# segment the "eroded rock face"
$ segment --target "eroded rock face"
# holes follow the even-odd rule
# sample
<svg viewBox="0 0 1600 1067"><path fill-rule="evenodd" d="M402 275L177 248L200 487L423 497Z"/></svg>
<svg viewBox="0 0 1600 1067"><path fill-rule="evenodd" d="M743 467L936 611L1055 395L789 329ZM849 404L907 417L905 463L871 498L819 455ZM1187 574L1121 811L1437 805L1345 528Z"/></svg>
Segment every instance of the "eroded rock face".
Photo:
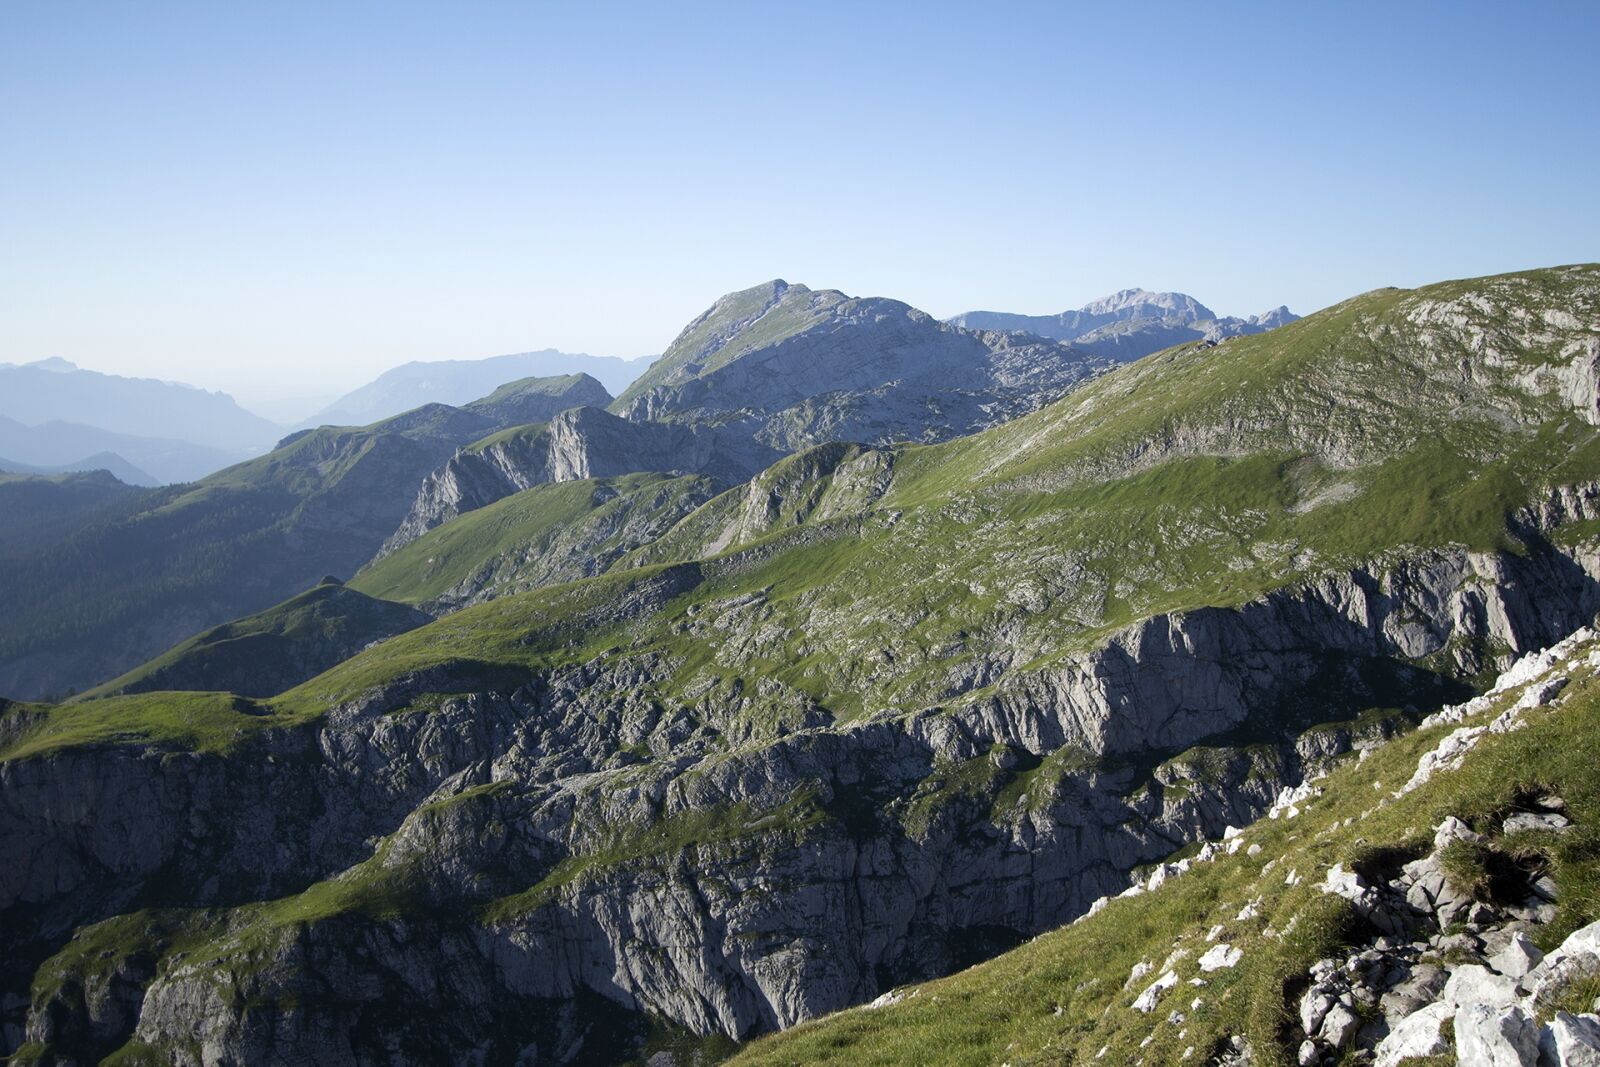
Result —
<svg viewBox="0 0 1600 1067"><path fill-rule="evenodd" d="M482 447L461 450L424 480L408 514L377 555L379 559L451 518L536 485L649 471L705 474L729 484L740 483L778 458L779 453L721 428L684 426L623 420L597 408L579 407L562 412L545 424L528 427L525 432L502 436Z"/></svg>
<svg viewBox="0 0 1600 1067"><path fill-rule="evenodd" d="M484 684L423 675L396 681L301 727L269 732L227 756L86 748L0 764L0 831L25 859L0 871L0 908L27 916L48 947L75 927L141 903L225 909L203 918L203 947L165 961L142 996L136 1035L189 1063L304 1055L363 1063L360 1035L383 1023L431 1055L462 1055L500 1021L494 1003L520 1003L547 1028L588 995L706 1032L745 1036L869 999L889 986L946 972L1082 913L1095 898L1123 889L1129 869L1267 812L1280 788L1360 739L1334 733L1280 738L1274 755L1222 751L1201 775L1179 759L1148 775L1102 769L1097 757L1172 751L1288 704L1330 665L1358 687L1362 664L1436 656L1471 667L1478 647L1534 648L1596 608L1591 563L1561 553L1497 556L1440 552L1275 593L1241 608L1151 618L1047 669L1000 672L993 694L914 711L885 710L846 722L774 679L667 697L677 664L662 652L607 654L585 664ZM706 563L664 570L631 600L605 606L621 619L649 611L716 572ZM90 1012L68 996L34 1005L30 1027ZM509 1023L497 1056L539 1040ZM336 879L279 908L240 907ZM459 1007L451 1026L427 1025L440 1004ZM201 1034L196 1053L179 1036Z"/></svg>

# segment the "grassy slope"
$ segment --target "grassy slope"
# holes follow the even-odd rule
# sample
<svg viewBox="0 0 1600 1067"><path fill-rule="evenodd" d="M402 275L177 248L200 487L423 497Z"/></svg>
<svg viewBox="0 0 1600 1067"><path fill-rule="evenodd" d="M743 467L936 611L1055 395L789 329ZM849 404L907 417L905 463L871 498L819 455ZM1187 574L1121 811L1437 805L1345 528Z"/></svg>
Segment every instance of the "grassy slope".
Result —
<svg viewBox="0 0 1600 1067"><path fill-rule="evenodd" d="M527 424L509 427L503 429L472 442L464 447L463 451L474 453L481 453L491 448L513 440L525 439L532 442L545 432L547 423L536 422Z"/></svg>
<svg viewBox="0 0 1600 1067"><path fill-rule="evenodd" d="M298 662L318 658L321 647L353 650L423 624L427 618L403 605L385 600L330 582L317 586L267 610L203 632L117 678L81 695L78 699L166 689L235 689L226 679L250 677L276 671L292 671Z"/></svg>
<svg viewBox="0 0 1600 1067"><path fill-rule="evenodd" d="M1292 1063L1295 1049L1284 1047L1280 1029L1290 1019L1284 984L1352 942L1354 923L1349 905L1316 889L1331 864L1358 868L1387 847L1422 854L1431 848L1432 828L1450 814L1484 827L1491 814L1516 808L1517 798L1549 788L1564 797L1577 828L1565 835L1522 834L1502 844L1544 852L1560 889L1560 914L1537 938L1547 950L1578 926L1600 918L1600 765L1594 760L1594 740L1600 729L1600 678L1584 667L1557 706L1529 713L1530 729L1486 738L1461 770L1442 774L1396 802L1388 793L1408 781L1420 756L1456 726L1440 726L1403 736L1359 762L1352 756L1321 785L1325 791L1292 820L1262 821L1245 838L1263 849L1256 859L1243 852L1197 867L1148 894L1115 900L1103 911L950 978L903 990L906 999L881 1009L857 1008L755 1042L733 1059L736 1064L844 1063L862 1065L1091 1063L1102 1048L1109 1049L1099 1062L1115 1064L1205 1062L1230 1034L1248 1035L1260 1065ZM1214 925L1224 928L1220 940L1244 950L1239 966L1206 975L1202 989L1188 985ZM1176 947L1188 953L1175 967L1182 982L1149 1016L1133 1011L1130 1003L1158 974ZM1136 962L1154 965L1143 979L1124 986ZM1260 917L1240 922L1237 914L1256 899ZM1514 692L1469 724L1489 720L1510 701ZM1583 1011L1597 990L1584 988L1573 993ZM1165 1022L1173 1008L1189 1016L1180 1025ZM1285 884L1292 870L1302 882Z"/></svg>
<svg viewBox="0 0 1600 1067"><path fill-rule="evenodd" d="M1420 300L1458 302L1493 341L1509 306L1540 312L1570 306L1591 321L1595 267L1372 293L1269 334L1157 354L1105 377L1037 414L953 443L903 450L890 493L857 520L789 529L673 574L686 589L650 615L624 624L609 620L605 607L663 576L662 566L611 574L473 607L355 657L273 702L266 720L297 721L407 671L456 664L451 681L585 659L618 648L666 651L682 665L655 693L665 700L704 677L769 677L803 691L840 715L944 701L951 667L1001 641L1031 667L1099 640L1107 629L1156 612L1237 603L1305 576L1367 562L1401 546L1515 547L1506 514L1544 486L1600 477L1600 437L1555 398L1535 399L1511 385L1512 375L1555 358L1554 343L1518 353L1506 369L1475 363L1476 380L1464 383L1460 360L1473 360L1474 336L1443 332L1424 345L1416 319ZM94 726L72 711L51 718L29 745L143 731L168 739L146 709L106 701ZM729 599L759 593L763 641L730 640L717 622L739 610ZM1489 312L1462 302L1493 294Z"/></svg>

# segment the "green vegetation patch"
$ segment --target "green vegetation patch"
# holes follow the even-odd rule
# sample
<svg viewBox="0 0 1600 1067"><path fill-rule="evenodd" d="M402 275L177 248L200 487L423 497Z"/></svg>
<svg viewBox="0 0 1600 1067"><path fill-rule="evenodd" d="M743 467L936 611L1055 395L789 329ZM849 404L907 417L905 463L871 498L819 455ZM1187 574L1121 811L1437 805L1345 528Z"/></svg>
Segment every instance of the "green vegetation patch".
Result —
<svg viewBox="0 0 1600 1067"><path fill-rule="evenodd" d="M272 705L224 693L198 692L156 692L127 695L53 707L34 728L0 750L0 761L23 759L63 749L116 744L151 744L182 751L225 753L268 728L293 724L295 720Z"/></svg>

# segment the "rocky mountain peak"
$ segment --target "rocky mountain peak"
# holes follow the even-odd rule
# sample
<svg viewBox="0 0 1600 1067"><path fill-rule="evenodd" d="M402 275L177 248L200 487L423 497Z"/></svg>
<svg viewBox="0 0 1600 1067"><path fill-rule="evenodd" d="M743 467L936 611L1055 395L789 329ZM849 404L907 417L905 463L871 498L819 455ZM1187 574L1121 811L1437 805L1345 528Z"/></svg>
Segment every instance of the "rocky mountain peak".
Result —
<svg viewBox="0 0 1600 1067"><path fill-rule="evenodd" d="M1273 329L1298 320L1300 316L1293 314L1286 305L1280 305L1273 309L1251 317L1247 321L1251 324L1267 329Z"/></svg>
<svg viewBox="0 0 1600 1067"><path fill-rule="evenodd" d="M901 301L791 285L780 280L725 295L687 326L659 360L610 406L613 412L634 420L710 423L737 427L766 445L788 452L830 440L938 440L993 424L1055 398L1105 365L1096 355L1033 338L1015 338L949 325Z"/></svg>
<svg viewBox="0 0 1600 1067"><path fill-rule="evenodd" d="M1177 318L1185 322L1192 322L1217 319L1217 315L1190 295L1173 292L1156 292L1140 288L1122 290L1084 305L1080 310L1082 314L1092 316L1109 316L1120 319L1147 318Z"/></svg>

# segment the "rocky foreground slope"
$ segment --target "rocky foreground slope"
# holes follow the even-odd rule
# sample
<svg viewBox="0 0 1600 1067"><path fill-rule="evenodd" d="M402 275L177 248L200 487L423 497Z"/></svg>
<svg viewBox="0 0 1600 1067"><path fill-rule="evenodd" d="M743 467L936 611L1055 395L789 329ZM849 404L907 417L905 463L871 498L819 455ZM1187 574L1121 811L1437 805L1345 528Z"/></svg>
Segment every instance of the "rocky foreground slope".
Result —
<svg viewBox="0 0 1600 1067"><path fill-rule="evenodd" d="M1123 1064L1444 1064L1568 1067L1600 1061L1600 766L1592 756L1600 717L1600 641L1587 626L1548 650L1520 658L1483 695L1428 716L1418 731L1385 745L1359 744L1330 770L1280 793L1259 824L1226 828L1197 850L1153 868L1069 926L950 980L889 991L870 1004L751 1045L735 1063L968 1064L1114 1063Z"/></svg>
<svg viewBox="0 0 1600 1067"><path fill-rule="evenodd" d="M622 1061L668 1038L752 1038L971 964L1071 919L1175 851L1267 813L1283 788L1471 693L1475 680L1578 629L1600 608L1600 460L1594 368L1600 363L1600 271L1569 268L1366 296L1268 334L1162 354L1102 377L1048 408L970 438L919 448L826 447L797 455L704 505L594 578L489 600L392 639L271 700L219 694L145 694L0 713L0 932L10 1041L78 1063L113 1053L177 1062Z"/></svg>

